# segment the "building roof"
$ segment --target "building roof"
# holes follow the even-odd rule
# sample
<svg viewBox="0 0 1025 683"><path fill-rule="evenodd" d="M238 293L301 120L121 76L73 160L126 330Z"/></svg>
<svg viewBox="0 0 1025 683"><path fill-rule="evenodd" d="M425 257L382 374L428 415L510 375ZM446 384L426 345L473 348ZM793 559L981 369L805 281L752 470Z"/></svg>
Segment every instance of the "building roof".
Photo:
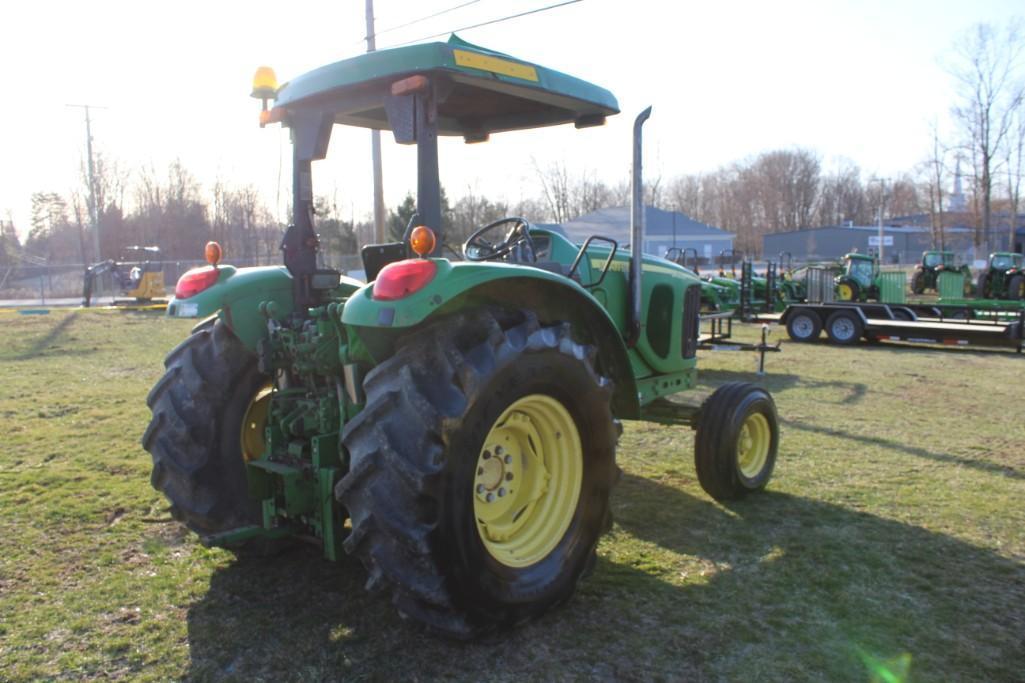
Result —
<svg viewBox="0 0 1025 683"><path fill-rule="evenodd" d="M695 220L682 213L667 211L651 206L644 206L645 237L649 239L658 237L675 235L677 239L696 239L707 238L720 239L733 237L733 234ZM571 240L581 241L594 234L610 237L622 243L630 242L630 208L625 206L601 209L564 223L562 227Z"/></svg>
<svg viewBox="0 0 1025 683"><path fill-rule="evenodd" d="M781 235L799 234L820 231L856 231L878 233L879 225L834 225L802 229L784 232L767 233L764 237L771 237ZM906 233L910 234L929 233L931 229L927 226L911 225L889 225L883 224L884 233L895 234ZM968 233L973 232L971 228L953 227L944 227L944 233Z"/></svg>

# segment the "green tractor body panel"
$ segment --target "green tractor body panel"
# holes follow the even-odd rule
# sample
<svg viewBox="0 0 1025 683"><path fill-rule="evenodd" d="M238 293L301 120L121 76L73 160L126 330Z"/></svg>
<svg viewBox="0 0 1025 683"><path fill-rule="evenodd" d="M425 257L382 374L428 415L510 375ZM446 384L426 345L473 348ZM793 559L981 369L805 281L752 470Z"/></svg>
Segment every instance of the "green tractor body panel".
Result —
<svg viewBox="0 0 1025 683"><path fill-rule="evenodd" d="M618 113L618 102L608 90L568 75L466 42L453 35L449 41L380 50L322 67L293 79L278 90L274 106L288 109L316 107L333 98L344 98L344 102L330 104L334 123L387 130L389 123L383 102L378 102L372 91L406 77L423 74L444 78L452 89L450 98L439 105L438 134L470 136L573 122L580 126L599 124L606 116ZM518 101L530 100L542 106L509 106ZM498 106L480 95L482 90L501 102ZM478 100L476 106L468 97Z"/></svg>
<svg viewBox="0 0 1025 683"><path fill-rule="evenodd" d="M921 260L916 266L911 276L910 288L914 294L920 294L927 290L934 290L938 291L939 275L943 273L960 273L964 281L958 295L962 297L970 293L971 283L971 270L966 264L957 266L955 252L930 250L923 252Z"/></svg>
<svg viewBox="0 0 1025 683"><path fill-rule="evenodd" d="M266 333L266 318L260 311L260 303L269 303L274 318L280 319L291 313L294 307L292 278L283 266L269 266L238 268L228 265L218 266L219 275L216 284L186 299L172 298L168 305L167 315L171 317L190 318L206 318L216 314L222 318L246 347L255 352L259 341ZM338 288L339 295L348 295L362 285L359 281L342 276Z"/></svg>
<svg viewBox="0 0 1025 683"><path fill-rule="evenodd" d="M879 265L877 259L873 256L857 253L850 253L843 256L844 271L833 280L838 300L855 300L859 301L878 300L880 291Z"/></svg>

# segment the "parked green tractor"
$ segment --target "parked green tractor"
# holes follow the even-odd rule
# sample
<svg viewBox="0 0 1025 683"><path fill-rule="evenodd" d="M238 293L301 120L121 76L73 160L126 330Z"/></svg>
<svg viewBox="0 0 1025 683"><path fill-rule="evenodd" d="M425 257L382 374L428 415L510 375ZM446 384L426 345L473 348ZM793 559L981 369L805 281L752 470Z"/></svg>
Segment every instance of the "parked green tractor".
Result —
<svg viewBox="0 0 1025 683"><path fill-rule="evenodd" d="M238 268L219 264L219 248L211 244L208 266L181 276L168 315L204 319L166 358L166 373L148 395L153 417L141 441L153 457L152 484L169 498L172 512L207 543L250 555L270 552L297 540L313 541L331 561L351 553L366 566L369 590L388 590L399 612L442 634L464 638L530 620L569 598L579 579L594 568L599 536L611 527L609 496L619 474L614 455L623 418L695 427L694 455L699 483L715 499L733 499L764 489L773 471L779 440L775 402L764 389L745 383L725 383L697 408L665 399L695 386L701 286L695 275L669 262L619 248L613 240L594 235L580 245L514 216L481 227L463 244L464 262L437 257L442 236L437 136L448 135L479 143L494 133L569 123L580 129L600 125L619 108L611 92L578 79L452 38L448 41L378 51L316 69L278 88L269 69L258 70L253 95L264 100L261 124L279 122L291 130L293 163L293 224L284 232L284 267ZM368 285L319 266L311 163L325 157L334 124L391 130L397 142L417 146L417 227L407 229L403 242L366 246L362 252ZM641 128L650 108L634 121L632 244L643 244Z"/></svg>
<svg viewBox="0 0 1025 683"><path fill-rule="evenodd" d="M921 294L928 290L938 291L938 279L940 274L946 272L960 272L964 279L964 296L970 296L972 292L972 276L968 264L957 265L954 252L946 251L925 251L922 255L921 262L917 264L911 276L910 287L913 294Z"/></svg>
<svg viewBox="0 0 1025 683"><path fill-rule="evenodd" d="M723 281L712 277L705 277L700 280L702 312L718 312L735 310L740 304L740 287L736 280ZM697 251L693 248L681 248L675 247L667 250L664 258L682 267L697 277L701 278L697 256Z"/></svg>
<svg viewBox="0 0 1025 683"><path fill-rule="evenodd" d="M1008 252L998 252L990 255L986 269L981 272L978 277L976 291L979 298L1025 300L1025 266L1023 254Z"/></svg>
<svg viewBox="0 0 1025 683"><path fill-rule="evenodd" d="M876 257L858 253L848 253L843 258L843 270L834 280L835 295L838 301L857 301L878 300L880 287L880 273L878 261Z"/></svg>

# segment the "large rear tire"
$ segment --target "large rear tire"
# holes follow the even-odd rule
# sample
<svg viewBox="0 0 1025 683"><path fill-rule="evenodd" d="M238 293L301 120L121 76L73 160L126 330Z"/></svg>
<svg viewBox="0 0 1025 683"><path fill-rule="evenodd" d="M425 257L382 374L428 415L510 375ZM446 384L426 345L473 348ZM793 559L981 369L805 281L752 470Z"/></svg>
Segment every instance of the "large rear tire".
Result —
<svg viewBox="0 0 1025 683"><path fill-rule="evenodd" d="M732 382L720 387L703 403L695 440L695 466L702 488L716 500L734 500L764 489L771 477L777 456L779 433L777 413L773 399L767 391L750 383Z"/></svg>
<svg viewBox="0 0 1025 683"><path fill-rule="evenodd" d="M343 547L358 556L369 572L368 589L390 588L398 611L449 637L469 638L531 619L569 598L582 575L593 565L598 538L610 527L609 494L618 472L614 462L616 431L610 409L612 385L595 371L594 349L573 340L569 325L542 326L532 314L474 313L449 317L403 339L392 357L372 370L365 380L366 406L345 428L342 439L350 457L350 471L335 488L336 496L349 512L353 528Z"/></svg>
<svg viewBox="0 0 1025 683"><path fill-rule="evenodd" d="M838 301L851 302L860 300L860 288L856 281L846 279L839 282L836 286L836 297Z"/></svg>
<svg viewBox="0 0 1025 683"><path fill-rule="evenodd" d="M1008 286L1008 298L1014 300L1025 300L1025 276L1019 274L1010 278Z"/></svg>
<svg viewBox="0 0 1025 683"><path fill-rule="evenodd" d="M976 292L976 296L982 299L986 299L990 297L990 293L988 287L988 277L986 273L980 273L977 280Z"/></svg>
<svg viewBox="0 0 1025 683"><path fill-rule="evenodd" d="M925 291L926 287L926 276L923 270L916 270L912 276L910 286L912 293L919 295Z"/></svg>
<svg viewBox="0 0 1025 683"><path fill-rule="evenodd" d="M262 432L261 424L250 430L243 429L245 417L255 415L251 410L271 380L257 370L256 356L249 352L221 320L210 320L196 327L192 334L167 355L165 362L166 372L149 393L147 403L152 411L152 418L142 438L142 447L151 453L153 466L150 483L170 500L172 515L202 537L237 528L261 523L260 504L248 496L242 440L252 440L252 432ZM278 550L284 544L257 539L231 549L241 554L263 554Z"/></svg>

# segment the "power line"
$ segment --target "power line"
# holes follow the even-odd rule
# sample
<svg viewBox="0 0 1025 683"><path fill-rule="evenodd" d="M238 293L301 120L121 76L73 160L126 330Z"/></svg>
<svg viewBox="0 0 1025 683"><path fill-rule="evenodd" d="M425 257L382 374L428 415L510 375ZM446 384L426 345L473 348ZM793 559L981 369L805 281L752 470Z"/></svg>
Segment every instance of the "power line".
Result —
<svg viewBox="0 0 1025 683"><path fill-rule="evenodd" d="M531 10L471 25L449 30L393 45L392 47L397 47L416 43L420 41L443 36L460 31L464 31L476 28L494 24L529 15L534 14L577 3L583 0L566 0L566 1Z"/></svg>
<svg viewBox="0 0 1025 683"><path fill-rule="evenodd" d="M482 0L470 0L470 1L459 4L399 25L380 30L375 32L375 36L377 36L411 26L422 22L448 13L480 2Z"/></svg>

